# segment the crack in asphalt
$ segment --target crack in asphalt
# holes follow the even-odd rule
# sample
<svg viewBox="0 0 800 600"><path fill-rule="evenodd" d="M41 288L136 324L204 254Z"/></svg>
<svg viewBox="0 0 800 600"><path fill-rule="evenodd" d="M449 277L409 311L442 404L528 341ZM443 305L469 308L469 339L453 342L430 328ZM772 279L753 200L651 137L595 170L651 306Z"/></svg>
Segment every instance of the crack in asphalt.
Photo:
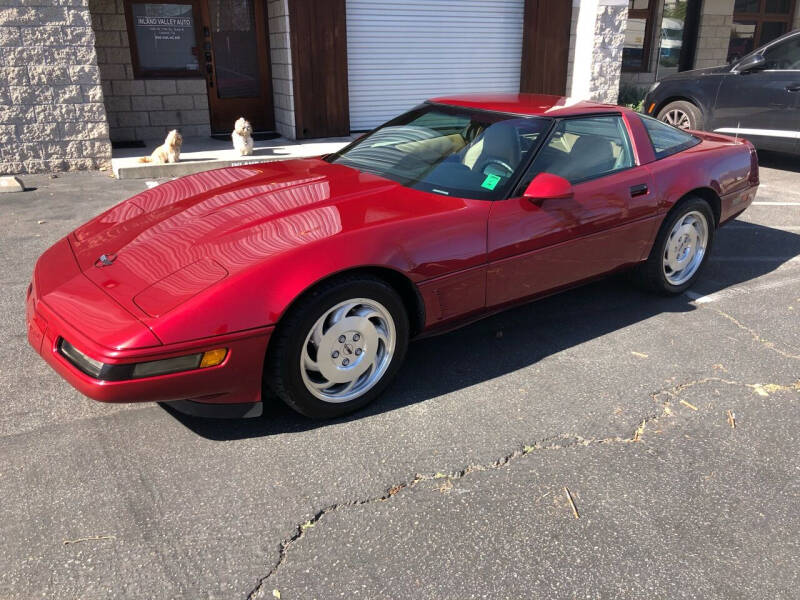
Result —
<svg viewBox="0 0 800 600"><path fill-rule="evenodd" d="M754 329L744 324L736 318L726 312L716 308L712 308L710 309L731 322L740 329L750 334L753 340L757 342L766 348L778 354L783 357L796 360L800 360L800 355L792 354L777 347L775 343L764 338Z"/></svg>
<svg viewBox="0 0 800 600"><path fill-rule="evenodd" d="M266 587L268 582L277 572L286 560L290 547L301 540L305 536L307 531L315 526L327 515L337 511L369 504L388 501L405 490L413 488L422 482L443 479L450 481L461 479L473 473L487 471L504 467L514 461L536 451L565 449L595 445L637 443L641 441L648 427L663 418L673 415L672 401L685 391L696 386L714 383L744 387L761 396L780 391L792 391L800 393L800 379L790 385L770 384L753 384L717 377L707 377L674 385L650 394L651 399L662 407L660 412L643 417L629 437L613 436L601 438L587 438L578 434L567 433L548 437L517 449L490 463L469 465L457 471L416 474L412 479L392 485L383 494L369 498L347 502L331 504L319 510L309 519L295 526L294 533L280 542L278 559L269 571L259 579L255 587L247 595L248 600L266 597Z"/></svg>

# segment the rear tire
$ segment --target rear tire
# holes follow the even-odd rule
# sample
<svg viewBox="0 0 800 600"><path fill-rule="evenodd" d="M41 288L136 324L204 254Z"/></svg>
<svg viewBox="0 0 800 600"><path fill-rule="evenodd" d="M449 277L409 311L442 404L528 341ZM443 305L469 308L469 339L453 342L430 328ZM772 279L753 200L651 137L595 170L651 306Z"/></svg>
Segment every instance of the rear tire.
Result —
<svg viewBox="0 0 800 600"><path fill-rule="evenodd" d="M286 404L299 413L312 418L333 418L350 413L368 404L383 392L397 373L405 355L409 337L409 320L401 298L390 285L377 278L356 275L337 279L323 284L301 299L282 319L270 344L266 364L267 383Z"/></svg>
<svg viewBox="0 0 800 600"><path fill-rule="evenodd" d="M713 244L715 233L715 222L712 209L706 201L696 196L688 196L668 213L660 228L648 259L634 270L634 280L644 289L665 295L678 295L693 285L707 260Z"/></svg>
<svg viewBox="0 0 800 600"><path fill-rule="evenodd" d="M701 130L703 127L703 117L699 108L690 102L682 100L670 102L659 111L657 118L666 123L682 129Z"/></svg>

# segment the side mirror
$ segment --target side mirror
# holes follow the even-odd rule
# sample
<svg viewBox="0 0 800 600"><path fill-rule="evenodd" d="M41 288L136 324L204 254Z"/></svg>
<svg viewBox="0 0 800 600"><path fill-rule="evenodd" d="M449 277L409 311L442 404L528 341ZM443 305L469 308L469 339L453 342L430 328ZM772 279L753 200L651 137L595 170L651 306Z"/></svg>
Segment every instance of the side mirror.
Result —
<svg viewBox="0 0 800 600"><path fill-rule="evenodd" d="M538 174L530 183L523 194L524 197L532 201L539 201L549 199L568 199L573 197L573 189L571 183L566 179L560 176L553 174L544 172Z"/></svg>
<svg viewBox="0 0 800 600"><path fill-rule="evenodd" d="M744 58L743 60L736 64L733 70L738 73L742 73L759 69L765 66L766 62L763 56L759 54L755 54Z"/></svg>

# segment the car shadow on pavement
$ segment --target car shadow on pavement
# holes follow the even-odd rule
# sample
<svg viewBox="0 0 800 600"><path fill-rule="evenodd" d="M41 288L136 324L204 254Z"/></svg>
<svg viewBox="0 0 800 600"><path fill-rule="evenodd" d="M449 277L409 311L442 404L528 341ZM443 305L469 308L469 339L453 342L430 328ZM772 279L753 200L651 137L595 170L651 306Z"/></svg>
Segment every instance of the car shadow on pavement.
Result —
<svg viewBox="0 0 800 600"><path fill-rule="evenodd" d="M274 397L265 397L263 416L255 419L237 420L205 419L180 414L168 407L163 407L184 425L202 437L214 440L232 440L307 430L391 411L480 383L529 366L548 356L661 314L697 310L688 296L662 297L640 291L630 284L623 273L606 279L497 314L450 333L412 342L404 365L395 383L377 401L347 417L330 421L310 420L295 413ZM800 254L800 235L742 221L736 221L719 231L711 257L693 290L696 294L709 295L766 275Z"/></svg>
<svg viewBox="0 0 800 600"><path fill-rule="evenodd" d="M800 162L797 155L791 154L760 150L758 152L759 164L761 167L788 171L796 172L800 172Z"/></svg>

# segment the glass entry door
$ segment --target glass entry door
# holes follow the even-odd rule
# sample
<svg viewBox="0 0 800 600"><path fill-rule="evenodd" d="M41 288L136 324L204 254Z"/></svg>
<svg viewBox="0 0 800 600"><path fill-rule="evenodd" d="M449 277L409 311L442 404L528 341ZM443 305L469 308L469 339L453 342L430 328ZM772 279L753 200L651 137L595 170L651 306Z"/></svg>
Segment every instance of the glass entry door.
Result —
<svg viewBox="0 0 800 600"><path fill-rule="evenodd" d="M272 131L274 127L271 78L269 64L269 48L265 4L265 0L205 0L204 5L203 50L212 129L213 133L231 133L236 118L243 117L250 121L255 131Z"/></svg>

